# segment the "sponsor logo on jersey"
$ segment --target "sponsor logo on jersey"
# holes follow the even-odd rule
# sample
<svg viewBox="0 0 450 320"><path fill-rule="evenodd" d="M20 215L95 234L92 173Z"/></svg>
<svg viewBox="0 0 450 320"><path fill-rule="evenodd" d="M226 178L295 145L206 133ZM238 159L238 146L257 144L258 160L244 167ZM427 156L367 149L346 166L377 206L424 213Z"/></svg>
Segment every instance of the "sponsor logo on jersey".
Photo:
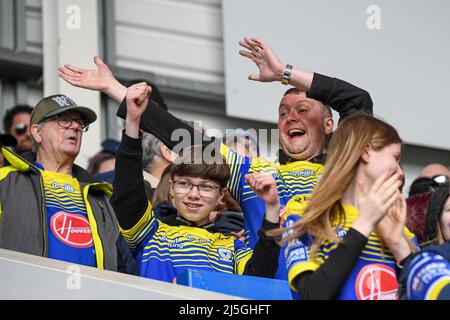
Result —
<svg viewBox="0 0 450 320"><path fill-rule="evenodd" d="M75 190L73 186L69 184L67 184L61 185L55 182L52 182L51 185L53 188L58 189L62 189L66 191L67 192L75 192Z"/></svg>
<svg viewBox="0 0 450 320"><path fill-rule="evenodd" d="M85 216L78 214L71 214L63 211L59 211L51 217L50 226L52 232L58 240L69 246L76 248L88 248L93 245L93 241L92 234L89 222Z"/></svg>
<svg viewBox="0 0 450 320"><path fill-rule="evenodd" d="M299 176L307 177L312 176L315 174L315 171L310 169L305 169L298 172L294 172L290 171L289 174L296 177Z"/></svg>
<svg viewBox="0 0 450 320"><path fill-rule="evenodd" d="M398 299L398 284L395 270L383 264L370 264L362 268L357 277L355 284L355 291L358 300L394 300Z"/></svg>
<svg viewBox="0 0 450 320"><path fill-rule="evenodd" d="M347 233L341 226L337 226L336 229L337 236L340 238L344 238Z"/></svg>

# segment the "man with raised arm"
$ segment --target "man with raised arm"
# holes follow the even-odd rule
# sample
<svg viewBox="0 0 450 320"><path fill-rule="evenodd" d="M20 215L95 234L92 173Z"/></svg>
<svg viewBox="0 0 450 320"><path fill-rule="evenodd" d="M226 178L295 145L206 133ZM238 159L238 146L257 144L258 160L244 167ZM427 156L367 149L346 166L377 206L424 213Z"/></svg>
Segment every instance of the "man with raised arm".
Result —
<svg viewBox="0 0 450 320"><path fill-rule="evenodd" d="M268 45L255 38L246 38L239 43L245 50L240 51L241 55L253 61L259 69L259 74L249 75L250 80L264 82L278 81L294 86L286 91L278 107L279 111L278 127L280 134L281 149L279 153L279 159L275 162L260 158L249 159L238 154L222 144L220 149L230 167L229 189L243 209L245 220L246 239L250 247L254 246L259 238L258 234L265 211L265 204L251 189L244 177L249 173L271 173L275 178L282 208L293 196L302 195L298 200L306 203L323 170L323 156L327 138L332 132L334 124L330 107L339 113L341 119L354 112L363 112L371 114L373 105L369 93L344 81L283 64L276 56ZM116 80L110 70L99 58L95 58L96 69L89 70L67 65L60 69L59 75L65 80L75 86L102 91L117 101L122 102L117 115L122 118L126 118L126 104L125 99L127 88ZM180 140L172 141L172 133L179 128L189 130L191 139L187 144L194 144L194 129L153 103L143 114L140 125L141 130L154 134L169 148L178 147ZM280 254L279 268L276 278L287 279L283 254ZM203 141L211 141L210 137L204 137Z"/></svg>

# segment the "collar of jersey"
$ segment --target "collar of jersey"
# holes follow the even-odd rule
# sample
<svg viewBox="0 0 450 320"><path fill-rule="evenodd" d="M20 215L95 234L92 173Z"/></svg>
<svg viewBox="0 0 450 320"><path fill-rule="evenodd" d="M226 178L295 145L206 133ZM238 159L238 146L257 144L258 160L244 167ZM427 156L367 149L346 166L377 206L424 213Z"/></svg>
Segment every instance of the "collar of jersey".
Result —
<svg viewBox="0 0 450 320"><path fill-rule="evenodd" d="M278 156L278 160L280 164L286 164L289 162L294 162L299 161L290 157L281 149L279 149ZM325 154L321 154L309 160L308 161L312 163L324 164L326 159L325 160L326 156Z"/></svg>
<svg viewBox="0 0 450 320"><path fill-rule="evenodd" d="M41 164L36 161L33 162L33 163L36 167L42 171L46 171L44 167L41 165L43 164ZM73 177L71 178L76 178L74 174L73 175L73 171L71 175ZM63 175L67 175L69 174L65 174Z"/></svg>
<svg viewBox="0 0 450 320"><path fill-rule="evenodd" d="M165 218L163 222L171 226L186 226L199 228L210 232L211 233L215 233L216 231L215 224L211 222L208 223L201 226L197 226L194 222L188 220L180 216L176 215L172 215Z"/></svg>
<svg viewBox="0 0 450 320"><path fill-rule="evenodd" d="M355 221L359 214L359 210L355 207L348 204L341 203L344 210L346 219L350 220L348 221Z"/></svg>

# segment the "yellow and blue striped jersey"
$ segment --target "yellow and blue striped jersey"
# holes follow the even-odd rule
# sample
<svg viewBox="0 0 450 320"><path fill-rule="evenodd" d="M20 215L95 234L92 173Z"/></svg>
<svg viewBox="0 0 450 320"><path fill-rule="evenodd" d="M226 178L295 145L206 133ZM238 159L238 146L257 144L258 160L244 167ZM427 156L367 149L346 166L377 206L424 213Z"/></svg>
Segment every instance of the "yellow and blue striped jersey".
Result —
<svg viewBox="0 0 450 320"><path fill-rule="evenodd" d="M383 245L376 232L373 232L370 236L355 265L344 284L337 299L354 300L392 300L398 298L397 266L395 259L389 249ZM283 250L286 258L286 264L288 271L288 277L291 288L294 290L293 281L298 275L304 272L317 270L337 247L338 243L330 241L324 242L320 247L315 257L311 257L310 251L314 238L304 233L300 238L289 241ZM339 238L344 238L359 214L359 210L349 205L343 204L344 214L344 221L340 222L337 221L331 222ZM286 212L287 216L285 226L291 226L301 219L301 215L304 209L304 205L298 203L294 198L289 203L286 208ZM408 231L406 227L404 233L411 239L415 236Z"/></svg>
<svg viewBox="0 0 450 320"><path fill-rule="evenodd" d="M252 249L258 240L258 232L261 227L265 212L265 203L253 191L249 185L245 182L245 175L255 173L268 173L272 174L276 181L281 206L284 207L292 197L297 196L303 201L307 202L324 169L323 165L319 163L314 163L307 161L296 161L283 164L277 162L269 161L259 157L252 160L235 152L222 143L221 151L230 167L230 178L228 184L228 188L232 194L240 204L244 214L246 242ZM285 267L284 257L281 253L279 261L279 267L275 277L279 279L287 279L287 273ZM285 216L280 216L282 224Z"/></svg>
<svg viewBox="0 0 450 320"><path fill-rule="evenodd" d="M188 268L201 270L212 271L234 274L243 274L245 266L252 255L252 250L243 243L232 236L226 236L220 233L212 233L202 228L187 226L170 226L156 219L153 212L151 203L149 201L147 209L138 223L132 228L128 230L120 230L134 252L140 271L140 276L168 282L175 282L177 277Z"/></svg>
<svg viewBox="0 0 450 320"><path fill-rule="evenodd" d="M307 161L295 161L282 164L261 158L250 159L235 152L222 143L221 151L230 167L230 178L228 184L229 190L240 204L244 212L246 225L246 235L248 243L252 247L256 244L258 237L257 233L261 226L265 212L265 204L253 191L249 185L245 182L245 175L255 173L269 173L273 175L276 181L281 205L284 207L293 196L304 195L305 202L307 201L324 169L323 165L319 163L314 163Z"/></svg>
<svg viewBox="0 0 450 320"><path fill-rule="evenodd" d="M86 207L78 180L70 175L44 170L40 165L36 163L41 169L44 189L47 223L48 245L48 257L54 259L97 267L95 250L92 232L87 212Z"/></svg>

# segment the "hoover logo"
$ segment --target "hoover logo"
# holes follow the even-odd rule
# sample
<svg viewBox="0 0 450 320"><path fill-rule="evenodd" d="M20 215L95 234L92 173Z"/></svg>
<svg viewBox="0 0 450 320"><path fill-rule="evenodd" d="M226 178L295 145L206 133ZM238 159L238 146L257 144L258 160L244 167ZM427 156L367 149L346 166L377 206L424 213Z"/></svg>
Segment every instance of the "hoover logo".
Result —
<svg viewBox="0 0 450 320"><path fill-rule="evenodd" d="M398 284L395 272L393 269L381 264L371 264L364 267L359 273L356 280L355 287L356 295L358 300L398 300Z"/></svg>
<svg viewBox="0 0 450 320"><path fill-rule="evenodd" d="M72 214L62 211L60 211L52 216L50 224L51 229L56 238L65 244L72 247L77 248L87 248L92 246L93 242L92 235L89 223L87 219L83 216L79 214Z"/></svg>

